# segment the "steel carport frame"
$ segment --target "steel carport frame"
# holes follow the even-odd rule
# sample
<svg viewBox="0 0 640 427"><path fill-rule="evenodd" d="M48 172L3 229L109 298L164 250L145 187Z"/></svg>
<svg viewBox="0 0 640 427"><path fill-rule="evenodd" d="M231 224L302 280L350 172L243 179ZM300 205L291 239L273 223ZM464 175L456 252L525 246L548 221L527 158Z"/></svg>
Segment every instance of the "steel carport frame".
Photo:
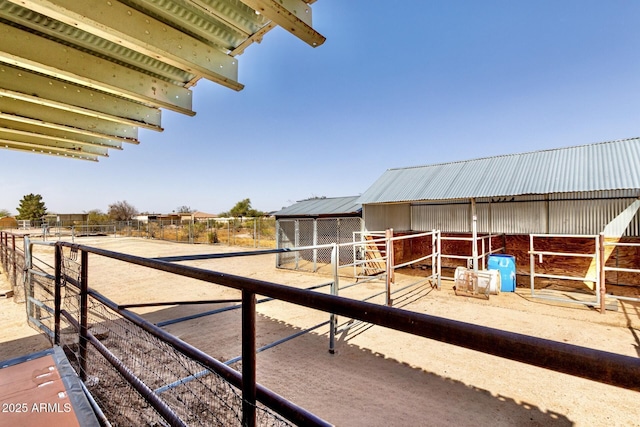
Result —
<svg viewBox="0 0 640 427"><path fill-rule="evenodd" d="M161 131L161 108L192 116L192 87L202 78L235 90L245 87L238 80L238 56L250 45L261 40L267 32L279 25L311 46L320 46L326 39L312 28L311 0L12 0L0 0L0 148L93 161L108 156L109 149L121 150L123 143L138 144L138 128Z"/></svg>

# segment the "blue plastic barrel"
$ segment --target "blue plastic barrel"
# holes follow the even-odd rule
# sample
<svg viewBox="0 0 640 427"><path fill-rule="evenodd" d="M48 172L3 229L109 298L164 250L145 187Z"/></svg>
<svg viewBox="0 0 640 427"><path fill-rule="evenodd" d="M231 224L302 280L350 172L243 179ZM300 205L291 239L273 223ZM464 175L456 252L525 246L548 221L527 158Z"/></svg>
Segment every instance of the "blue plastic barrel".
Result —
<svg viewBox="0 0 640 427"><path fill-rule="evenodd" d="M494 254L489 256L487 269L492 270L497 270L500 272L501 282L501 292L514 292L516 287L516 270L515 257L511 255L501 254Z"/></svg>

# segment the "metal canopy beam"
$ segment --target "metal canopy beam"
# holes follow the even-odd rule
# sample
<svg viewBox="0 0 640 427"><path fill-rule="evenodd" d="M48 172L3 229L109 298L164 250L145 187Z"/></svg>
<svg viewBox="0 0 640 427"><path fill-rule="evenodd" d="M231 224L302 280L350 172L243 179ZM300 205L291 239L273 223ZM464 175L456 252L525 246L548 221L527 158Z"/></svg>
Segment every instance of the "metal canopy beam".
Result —
<svg viewBox="0 0 640 427"><path fill-rule="evenodd" d="M127 139L115 137L110 137L94 132L53 124L31 119L0 113L0 129L24 131L50 136L56 138L62 138L68 141L75 141L80 144L85 144L122 150L122 142L138 144L138 140Z"/></svg>
<svg viewBox="0 0 640 427"><path fill-rule="evenodd" d="M0 148L94 161L106 155L109 148L120 150L124 143L138 144L138 128L161 131L161 108L193 116L191 87L204 78L234 90L241 90L244 86L238 82L238 56L253 43L260 42L266 33L280 25L312 46L319 46L326 39L311 28L311 0L104 0L96 1L60 0L0 0Z"/></svg>
<svg viewBox="0 0 640 427"><path fill-rule="evenodd" d="M36 103L0 96L0 111L9 117L16 116L16 120L23 118L37 120L48 123L61 124L78 129L84 129L92 131L95 134L100 134L107 138L116 137L130 139L137 139L138 127L106 120L95 117L91 117L73 112L58 109Z"/></svg>
<svg viewBox="0 0 640 427"><path fill-rule="evenodd" d="M51 146L23 143L18 141L8 140L0 140L0 148L9 149L9 150L29 152L36 154L41 154L65 157L82 160L94 161L98 161L98 156L92 155L77 151L52 147Z"/></svg>
<svg viewBox="0 0 640 427"><path fill-rule="evenodd" d="M220 84L236 90L241 90L244 86L237 82L238 73L237 60L228 55L154 19L132 8L117 2L92 2L73 0L30 0L26 3L32 10L143 54Z"/></svg>
<svg viewBox="0 0 640 427"><path fill-rule="evenodd" d="M102 156L107 156L107 147L102 147L95 144L80 144L72 140L61 137L55 137L50 135L34 133L32 132L13 129L0 129L0 140L11 140L16 142L29 143L34 145L55 147L62 149L70 149L76 151L82 151L84 152Z"/></svg>
<svg viewBox="0 0 640 427"><path fill-rule="evenodd" d="M9 93L20 94L23 99L37 99L43 105L58 105L69 111L87 111L87 115L108 117L112 120L158 131L162 131L161 125L161 110L88 88L84 86L62 81L8 65L0 64L0 93L4 96L10 96Z"/></svg>
<svg viewBox="0 0 640 427"><path fill-rule="evenodd" d="M312 13L311 8L308 4L301 0L240 0L244 3L282 27L297 37L314 47L319 46L325 42L326 38L320 34L311 27L312 21Z"/></svg>
<svg viewBox="0 0 640 427"><path fill-rule="evenodd" d="M115 95L132 99L147 105L164 108L192 116L196 114L191 110L192 101L191 91L115 63L16 28L0 22L0 61L36 72L53 76L60 79L80 84Z"/></svg>

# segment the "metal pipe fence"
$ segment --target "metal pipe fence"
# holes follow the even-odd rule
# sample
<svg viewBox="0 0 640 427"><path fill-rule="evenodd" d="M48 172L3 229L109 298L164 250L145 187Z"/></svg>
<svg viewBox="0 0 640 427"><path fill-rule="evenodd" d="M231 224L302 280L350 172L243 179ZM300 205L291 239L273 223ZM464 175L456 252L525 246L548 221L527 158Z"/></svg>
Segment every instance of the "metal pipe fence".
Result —
<svg viewBox="0 0 640 427"><path fill-rule="evenodd" d="M443 318L392 307L364 302L329 294L324 294L260 280L183 265L166 262L84 246L76 246L78 250L94 255L105 257L228 287L252 294L257 294L313 309L344 316L415 335L440 341L505 358L633 390L640 391L640 359L628 356L573 345ZM133 320L147 331L167 338L172 346L182 348L180 340L138 318L127 310L117 310L128 319ZM59 245L73 247L69 243L60 242ZM199 354L192 349L188 353Z"/></svg>
<svg viewBox="0 0 640 427"><path fill-rule="evenodd" d="M608 266L603 261L603 267L602 280L603 286L606 282L606 272L625 273L630 273L636 275L640 275L640 268L627 268ZM631 248L639 248L636 250L640 251L640 243L622 242L617 241L611 242L601 239L601 252L604 252L604 247L609 247L618 248L622 247ZM607 296L616 299L636 302L640 302L640 297L622 296L604 292ZM618 283L617 286L629 286L627 285ZM636 287L638 285L630 285Z"/></svg>
<svg viewBox="0 0 640 427"><path fill-rule="evenodd" d="M447 319L387 306L317 292L155 259L140 257L67 242L56 242L53 272L30 273L29 279L41 278L50 291L34 298L41 298L40 328L62 346L107 416L118 416L123 424L216 425L328 425L324 421L255 383L255 294L328 313L332 316L341 316L533 365L633 390L640 391L640 359ZM242 374L193 347L90 288L89 255L111 259L239 290L243 293ZM203 371L208 369L211 373L165 391L155 404L149 392ZM35 245L51 246L51 242L29 242L25 248ZM338 285L337 273L334 269L334 287ZM337 245L333 245L333 257L337 256ZM330 330L335 332L336 325L332 322Z"/></svg>
<svg viewBox="0 0 640 427"><path fill-rule="evenodd" d="M467 268L472 268L475 266L482 270L486 270L487 261L489 256L495 253L504 252L504 238L502 247L496 248L492 246L492 240L496 237L504 237L504 234L495 234L491 235L487 235L477 236L475 239L475 246L473 237L442 236L441 241L458 241L469 242L472 248L472 252L477 254L474 256L450 254L441 253L441 257L447 259L454 259L465 260ZM477 253L478 242L480 245L480 252ZM453 281L454 277L445 277ZM473 250L474 246L476 251Z"/></svg>
<svg viewBox="0 0 640 427"><path fill-rule="evenodd" d="M23 283L23 275L25 263L25 257L24 252L19 246L21 237L9 232L4 231L0 231L0 264L10 286L13 293L13 298L15 302L23 302L25 297Z"/></svg>
<svg viewBox="0 0 640 427"><path fill-rule="evenodd" d="M601 241L602 237L598 235L577 235L555 234L529 234L530 279L531 297L540 299L591 306L599 308L601 313L604 313L604 299L601 293L601 288L604 284L601 279L601 269L602 261L600 253ZM551 295L545 295L535 292L535 277L565 281L578 281L587 284L591 283L593 287L590 294L593 295L594 299L582 299L574 300ZM562 274L536 273L536 264L542 264L545 258L552 259L551 264L557 264L559 259L569 263L573 259L590 259L593 266L582 276ZM540 250L539 244L544 240L554 239L555 238L565 239L563 238L580 239L593 242L592 248L590 252L579 252Z"/></svg>
<svg viewBox="0 0 640 427"><path fill-rule="evenodd" d="M329 425L320 419L255 383L255 293L243 290L243 361L241 374L145 320L128 309L108 299L88 286L90 275L87 247L59 241L56 245L55 301L54 325L45 325L46 332L54 331L54 342L65 348L78 372L109 418L115 418L118 424L144 424L244 426L263 425L283 426L294 425ZM164 385L175 383L180 384L159 393L155 391ZM180 378L190 377L193 381L179 383ZM203 370L207 371L207 375L195 375Z"/></svg>

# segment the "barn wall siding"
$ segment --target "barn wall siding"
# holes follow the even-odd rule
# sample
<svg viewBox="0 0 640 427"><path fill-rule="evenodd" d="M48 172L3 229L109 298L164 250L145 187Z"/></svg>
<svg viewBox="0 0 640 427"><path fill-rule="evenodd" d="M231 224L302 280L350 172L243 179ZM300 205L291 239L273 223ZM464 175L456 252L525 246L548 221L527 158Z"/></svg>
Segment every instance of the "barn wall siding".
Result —
<svg viewBox="0 0 640 427"><path fill-rule="evenodd" d="M367 205L363 206L363 214L365 225L367 231L379 231L391 228L398 231L408 231L412 229L411 220L411 207L408 202L403 204L395 204Z"/></svg>
<svg viewBox="0 0 640 427"><path fill-rule="evenodd" d="M632 203L636 197L616 197L614 191L601 194L602 198L587 198L580 194L567 193L563 195L543 196L522 196L505 201L498 198L494 200L487 199L476 201L477 222L478 233L507 234L538 234L542 233L561 234L598 234L604 230L605 226ZM410 225L406 226L406 204L372 205L365 205L365 223L368 230L383 230L390 227L399 230L428 231L435 229L443 232L468 233L472 231L471 203L463 201L449 202L414 203L410 205ZM640 237L640 215L636 215L623 236L630 237ZM629 196L629 191L622 191L619 195Z"/></svg>

